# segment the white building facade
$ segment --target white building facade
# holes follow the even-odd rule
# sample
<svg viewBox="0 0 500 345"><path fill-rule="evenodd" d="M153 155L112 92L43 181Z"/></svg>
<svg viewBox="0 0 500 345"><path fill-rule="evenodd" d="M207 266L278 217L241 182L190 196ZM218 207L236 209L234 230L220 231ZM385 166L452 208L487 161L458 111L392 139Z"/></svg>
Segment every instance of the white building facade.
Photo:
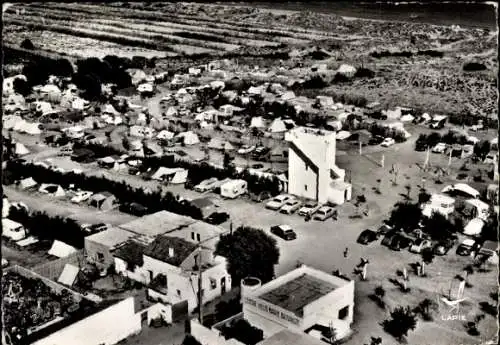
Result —
<svg viewBox="0 0 500 345"><path fill-rule="evenodd" d="M345 182L345 171L337 167L335 163L336 145L336 136L335 132L314 129L299 127L292 130L285 135L285 139L290 143L288 159L289 178L288 193L310 199L314 199L321 203L341 204L351 199L352 189L351 184Z"/></svg>
<svg viewBox="0 0 500 345"><path fill-rule="evenodd" d="M336 329L339 340L351 333L350 327L353 321L354 303L354 281L349 281L303 265L296 269L256 289L242 291L243 314L245 319L254 326L263 330L265 339L285 329L303 332L315 326L332 327ZM293 292L286 302L272 303L266 296L274 290L276 291L289 283ZM307 298L296 293L300 290L306 294L315 283L322 285L322 289L326 287L324 294L317 294ZM294 299L301 299L298 303L299 309L292 310L291 306L295 303ZM298 281L305 282L300 289L296 288L302 283Z"/></svg>

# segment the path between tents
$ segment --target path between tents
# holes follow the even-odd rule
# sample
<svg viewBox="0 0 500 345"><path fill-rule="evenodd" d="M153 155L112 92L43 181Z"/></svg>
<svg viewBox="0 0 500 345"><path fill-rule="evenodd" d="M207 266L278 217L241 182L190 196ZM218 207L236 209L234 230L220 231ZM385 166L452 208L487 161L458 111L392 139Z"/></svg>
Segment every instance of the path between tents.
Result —
<svg viewBox="0 0 500 345"><path fill-rule="evenodd" d="M32 210L43 211L50 215L56 216L57 215L71 218L83 223L104 223L114 225L119 225L128 222L137 218L137 217L127 214L119 212L115 210L111 211L98 211L95 209L70 203L47 196L39 195L33 195L16 189L10 186L4 186L4 194L12 201L21 201L27 205Z"/></svg>

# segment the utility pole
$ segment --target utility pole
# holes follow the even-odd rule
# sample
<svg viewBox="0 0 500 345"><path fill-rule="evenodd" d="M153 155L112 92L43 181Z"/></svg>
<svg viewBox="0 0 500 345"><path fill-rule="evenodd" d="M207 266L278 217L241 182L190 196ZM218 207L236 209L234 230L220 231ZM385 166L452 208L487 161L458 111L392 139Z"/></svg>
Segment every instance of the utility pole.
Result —
<svg viewBox="0 0 500 345"><path fill-rule="evenodd" d="M201 244L198 248L197 262L198 272L198 292L199 312L199 321L202 326L203 324L203 299L202 278L202 272L201 265L202 267L201 252Z"/></svg>
<svg viewBox="0 0 500 345"><path fill-rule="evenodd" d="M202 286L203 288L202 271L202 259L201 255L202 251L202 244L215 238L219 237L228 233L230 231L225 231L218 235L211 237L199 242L197 248L198 252L195 259L198 272L198 301L199 321L202 326L203 324L203 291ZM230 226L232 234L232 222Z"/></svg>

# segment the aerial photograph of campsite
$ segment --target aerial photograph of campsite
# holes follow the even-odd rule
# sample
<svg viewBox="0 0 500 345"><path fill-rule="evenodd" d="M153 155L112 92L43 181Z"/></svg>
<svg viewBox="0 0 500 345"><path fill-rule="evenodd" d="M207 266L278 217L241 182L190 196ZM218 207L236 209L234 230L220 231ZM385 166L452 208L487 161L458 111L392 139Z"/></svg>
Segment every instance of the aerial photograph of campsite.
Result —
<svg viewBox="0 0 500 345"><path fill-rule="evenodd" d="M498 107L498 4L491 2L452 1L390 2L81 2L15 2L2 4L2 304L1 313L2 345L498 345L499 248Z"/></svg>

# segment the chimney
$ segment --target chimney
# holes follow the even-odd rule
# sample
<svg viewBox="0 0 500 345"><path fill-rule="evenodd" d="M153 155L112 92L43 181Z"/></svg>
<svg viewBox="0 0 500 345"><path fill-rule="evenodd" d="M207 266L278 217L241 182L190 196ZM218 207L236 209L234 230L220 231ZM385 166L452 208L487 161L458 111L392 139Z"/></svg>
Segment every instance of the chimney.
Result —
<svg viewBox="0 0 500 345"><path fill-rule="evenodd" d="M171 247L169 247L168 252L168 254L170 258L174 257L174 249Z"/></svg>

